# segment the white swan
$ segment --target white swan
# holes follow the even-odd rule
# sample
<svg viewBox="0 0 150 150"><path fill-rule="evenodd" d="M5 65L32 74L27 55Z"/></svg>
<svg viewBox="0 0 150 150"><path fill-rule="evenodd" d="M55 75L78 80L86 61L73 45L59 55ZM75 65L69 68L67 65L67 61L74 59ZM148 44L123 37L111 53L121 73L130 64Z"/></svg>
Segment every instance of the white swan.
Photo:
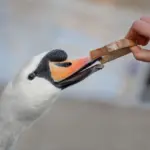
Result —
<svg viewBox="0 0 150 150"><path fill-rule="evenodd" d="M67 55L65 51L56 49L52 51L43 53L34 57L28 64L23 67L12 82L8 83L2 94L0 104L0 150L13 150L15 146L18 139L21 134L29 127L42 115L50 108L53 102L54 102L61 91L74 84L79 82L98 70L102 69L103 66L99 64L90 66L96 62L90 62L90 58L85 58L74 60L68 60Z"/></svg>

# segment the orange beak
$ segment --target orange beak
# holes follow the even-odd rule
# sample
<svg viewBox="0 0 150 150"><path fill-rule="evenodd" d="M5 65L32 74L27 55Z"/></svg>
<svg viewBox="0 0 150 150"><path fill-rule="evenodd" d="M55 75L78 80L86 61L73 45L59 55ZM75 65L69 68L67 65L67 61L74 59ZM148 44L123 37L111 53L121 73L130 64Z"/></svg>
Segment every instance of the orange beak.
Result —
<svg viewBox="0 0 150 150"><path fill-rule="evenodd" d="M56 82L59 82L69 77L78 71L91 61L90 57L86 57L84 58L73 60L67 60L59 63L59 64L68 62L72 65L68 66L62 66L56 64L58 63L50 62L49 61L49 65L52 79Z"/></svg>

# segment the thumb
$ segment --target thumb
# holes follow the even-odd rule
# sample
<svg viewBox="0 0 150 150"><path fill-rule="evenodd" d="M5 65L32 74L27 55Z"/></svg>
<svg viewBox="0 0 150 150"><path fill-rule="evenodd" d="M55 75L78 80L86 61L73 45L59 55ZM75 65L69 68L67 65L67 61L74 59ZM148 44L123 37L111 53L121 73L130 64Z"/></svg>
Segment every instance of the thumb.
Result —
<svg viewBox="0 0 150 150"><path fill-rule="evenodd" d="M145 49L143 49L139 46L134 46L136 47L132 47L131 50L133 54L136 59L144 62L150 62L150 51Z"/></svg>

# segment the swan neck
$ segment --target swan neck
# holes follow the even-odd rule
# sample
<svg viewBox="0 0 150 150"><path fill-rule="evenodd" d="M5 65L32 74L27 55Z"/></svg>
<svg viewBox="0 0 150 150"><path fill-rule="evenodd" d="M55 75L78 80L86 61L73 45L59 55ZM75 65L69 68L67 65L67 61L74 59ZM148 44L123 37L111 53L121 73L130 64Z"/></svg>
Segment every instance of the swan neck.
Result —
<svg viewBox="0 0 150 150"><path fill-rule="evenodd" d="M15 144L17 141L23 129L21 125L19 123L15 122L4 122L2 123L1 121L0 128L0 150L13 150L13 148L15 145Z"/></svg>

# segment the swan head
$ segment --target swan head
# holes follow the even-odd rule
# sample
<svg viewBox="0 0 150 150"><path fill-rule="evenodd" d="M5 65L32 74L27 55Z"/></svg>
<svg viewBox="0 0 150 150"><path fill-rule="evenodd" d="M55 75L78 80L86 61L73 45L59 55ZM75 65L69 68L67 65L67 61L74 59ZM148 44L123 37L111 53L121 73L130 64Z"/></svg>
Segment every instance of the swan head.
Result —
<svg viewBox="0 0 150 150"><path fill-rule="evenodd" d="M67 53L63 50L59 49L56 49L51 51L45 52L43 53L33 57L29 63L20 71L14 83L20 85L20 88L26 88L22 91L25 91L29 93L31 93L31 95L36 95L38 98L41 94L44 98L44 95L50 95L54 92L63 90L85 79L90 75L99 70L103 68L103 67L100 63L95 65L93 65L98 60L91 61L90 57L86 57L72 60L67 58L68 57Z"/></svg>

